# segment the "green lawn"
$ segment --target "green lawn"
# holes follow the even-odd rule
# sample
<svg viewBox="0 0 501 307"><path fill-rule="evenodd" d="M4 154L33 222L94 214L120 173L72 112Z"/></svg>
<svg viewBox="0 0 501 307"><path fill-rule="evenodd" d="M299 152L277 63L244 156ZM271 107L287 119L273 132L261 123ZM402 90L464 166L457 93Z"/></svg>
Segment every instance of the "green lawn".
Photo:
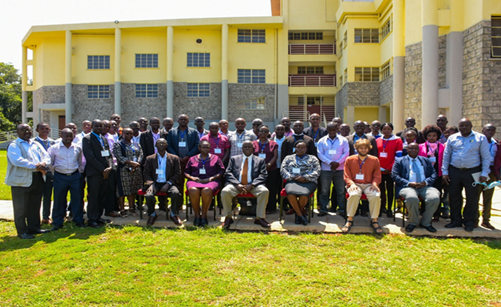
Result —
<svg viewBox="0 0 501 307"><path fill-rule="evenodd" d="M95 229L74 229L69 225L57 232L38 236L37 240L18 240L12 222L0 222L0 297L2 306L104 305L157 306L190 306L199 305L252 306L501 306L501 242L465 239L441 239L385 236L351 235L342 236L309 234L277 234L224 232L213 228L202 230L175 230L144 228L132 226Z"/></svg>
<svg viewBox="0 0 501 307"><path fill-rule="evenodd" d="M4 150L0 150L0 200L12 200L10 187L8 186L4 183L7 170L7 152Z"/></svg>

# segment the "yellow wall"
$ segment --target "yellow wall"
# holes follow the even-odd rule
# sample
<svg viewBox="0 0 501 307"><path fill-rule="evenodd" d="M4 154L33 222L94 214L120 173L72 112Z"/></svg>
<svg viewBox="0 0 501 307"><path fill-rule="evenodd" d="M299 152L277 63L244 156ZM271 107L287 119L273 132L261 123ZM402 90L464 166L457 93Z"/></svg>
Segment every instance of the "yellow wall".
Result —
<svg viewBox="0 0 501 307"><path fill-rule="evenodd" d="M44 82L43 77L43 66L44 52L43 48L45 44L41 43L37 45L37 46L33 51L33 61L34 59L33 68L33 85L35 89L37 89L43 86Z"/></svg>
<svg viewBox="0 0 501 307"><path fill-rule="evenodd" d="M355 121L361 120L362 121L366 121L370 124L374 120L378 119L379 115L379 108L377 107L355 107Z"/></svg>
<svg viewBox="0 0 501 307"><path fill-rule="evenodd" d="M121 68L121 81L124 83L165 83L167 78L166 65L167 32L164 28L163 31L138 31L122 30L122 45ZM158 68L135 68L135 54L158 54Z"/></svg>
<svg viewBox="0 0 501 307"><path fill-rule="evenodd" d="M354 71L355 73L355 67L379 67L381 63L380 43L354 43L355 28L380 28L377 18L349 18L347 22L348 28L348 47L343 52L343 57L347 57L348 65L348 82L354 82L355 80Z"/></svg>
<svg viewBox="0 0 501 307"><path fill-rule="evenodd" d="M43 48L46 55L51 55L43 57L43 71L42 69L43 77L43 85L48 86L65 85L65 43L64 39L51 38L44 40Z"/></svg>
<svg viewBox="0 0 501 307"><path fill-rule="evenodd" d="M325 20L327 16L326 11L327 7L334 12L337 9L336 4L331 1L326 2L326 0L283 0L288 2L288 13L287 17L289 30L319 30L336 29L336 22L333 20L329 22ZM333 14L328 14L331 19Z"/></svg>
<svg viewBox="0 0 501 307"><path fill-rule="evenodd" d="M410 45L422 41L422 31L421 8L421 0L406 0L405 3L405 45Z"/></svg>
<svg viewBox="0 0 501 307"><path fill-rule="evenodd" d="M72 70L72 83L79 84L114 84L114 35L73 35L72 40L73 49ZM106 70L102 69L92 70L87 69L87 55L110 55L110 69Z"/></svg>

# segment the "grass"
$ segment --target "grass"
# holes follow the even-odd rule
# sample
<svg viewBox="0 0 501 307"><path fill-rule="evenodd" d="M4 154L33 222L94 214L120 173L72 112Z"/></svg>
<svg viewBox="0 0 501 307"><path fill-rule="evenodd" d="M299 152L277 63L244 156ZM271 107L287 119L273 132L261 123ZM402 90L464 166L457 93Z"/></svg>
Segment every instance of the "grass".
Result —
<svg viewBox="0 0 501 307"><path fill-rule="evenodd" d="M11 194L11 190L9 186L8 186L4 183L7 170L7 151L5 150L0 150L0 200L10 200L12 199Z"/></svg>
<svg viewBox="0 0 501 307"><path fill-rule="evenodd" d="M96 229L74 229L69 225L57 232L38 236L36 240L20 240L15 237L14 225L10 222L0 222L0 297L2 306L102 305L157 306L197 306L210 305L233 306L491 306L501 306L501 241L419 238L400 236L344 236L305 234L246 233L224 232L219 229L183 230L156 229L131 226Z"/></svg>

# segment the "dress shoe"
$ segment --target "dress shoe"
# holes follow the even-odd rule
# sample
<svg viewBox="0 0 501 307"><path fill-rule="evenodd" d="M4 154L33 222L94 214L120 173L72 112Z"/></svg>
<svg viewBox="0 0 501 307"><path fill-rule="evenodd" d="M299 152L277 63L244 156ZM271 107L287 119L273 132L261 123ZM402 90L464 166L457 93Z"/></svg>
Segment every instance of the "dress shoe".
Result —
<svg viewBox="0 0 501 307"><path fill-rule="evenodd" d="M43 219L42 220L42 224L51 224L52 222L53 221L49 218L45 218Z"/></svg>
<svg viewBox="0 0 501 307"><path fill-rule="evenodd" d="M298 215L296 213L295 218L295 224L301 224L301 222Z"/></svg>
<svg viewBox="0 0 501 307"><path fill-rule="evenodd" d="M84 228L86 228L86 225L82 222L80 223L75 223L75 227Z"/></svg>
<svg viewBox="0 0 501 307"><path fill-rule="evenodd" d="M465 231L470 232L472 232L474 229L475 228L471 225L465 225Z"/></svg>
<svg viewBox="0 0 501 307"><path fill-rule="evenodd" d="M451 228L462 227L462 224L460 223L452 222L450 223L446 225L445 224L445 228Z"/></svg>
<svg viewBox="0 0 501 307"><path fill-rule="evenodd" d="M479 227L479 223L477 222L475 222L473 228L478 228Z"/></svg>
<svg viewBox="0 0 501 307"><path fill-rule="evenodd" d="M95 221L88 221L87 225L89 226L87 227L96 228L100 228L101 226L102 225Z"/></svg>
<svg viewBox="0 0 501 307"><path fill-rule="evenodd" d="M120 214L115 212L116 211L112 211L112 212L105 213L105 216L114 217L121 217L121 216Z"/></svg>
<svg viewBox="0 0 501 307"><path fill-rule="evenodd" d="M27 233L22 233L24 234L19 234L18 237L22 239L32 239L36 238L32 235Z"/></svg>
<svg viewBox="0 0 501 307"><path fill-rule="evenodd" d="M491 225L489 221L486 221L482 222L481 226L492 230L495 230L495 227Z"/></svg>
<svg viewBox="0 0 501 307"><path fill-rule="evenodd" d="M416 225L414 224L408 224L405 229L406 231L406 232L410 233L413 232L416 227Z"/></svg>
<svg viewBox="0 0 501 307"><path fill-rule="evenodd" d="M172 216L171 214L170 218L172 222L173 221L175 224L176 225L180 226L183 225L183 224L179 217L177 216Z"/></svg>
<svg viewBox="0 0 501 307"><path fill-rule="evenodd" d="M387 210L386 213L386 214L388 218L392 218L393 216L393 214L391 210Z"/></svg>
<svg viewBox="0 0 501 307"><path fill-rule="evenodd" d="M328 213L323 211L320 211L318 214L319 217L322 217L328 215Z"/></svg>
<svg viewBox="0 0 501 307"><path fill-rule="evenodd" d="M224 221L223 225L223 229L229 230L230 226L234 221L233 221L232 217L227 216Z"/></svg>
<svg viewBox="0 0 501 307"><path fill-rule="evenodd" d="M200 221L199 225L200 227L204 227L208 226L209 223L207 219L205 218L201 218Z"/></svg>
<svg viewBox="0 0 501 307"><path fill-rule="evenodd" d="M50 230L53 231L57 231L63 228L63 225L53 225L52 229Z"/></svg>
<svg viewBox="0 0 501 307"><path fill-rule="evenodd" d="M292 208L290 209L287 211L286 211L285 215L291 215L295 213L295 210Z"/></svg>
<svg viewBox="0 0 501 307"><path fill-rule="evenodd" d="M27 233L32 234L42 234L50 232L52 230L46 229L39 229L35 230L31 230Z"/></svg>
<svg viewBox="0 0 501 307"><path fill-rule="evenodd" d="M193 226L199 227L197 226L202 226L200 225L201 219L202 218L197 217L194 219Z"/></svg>
<svg viewBox="0 0 501 307"><path fill-rule="evenodd" d="M272 226L263 218L256 218L254 222L254 224L260 225L261 226L265 228L268 228Z"/></svg>
<svg viewBox="0 0 501 307"><path fill-rule="evenodd" d="M154 214L156 215L150 215L147 221L147 226L152 226L157 218L158 218L158 215Z"/></svg>
<svg viewBox="0 0 501 307"><path fill-rule="evenodd" d="M420 224L419 226L422 228L426 229L428 231L434 233L438 231L430 224L429 226L425 226Z"/></svg>
<svg viewBox="0 0 501 307"><path fill-rule="evenodd" d="M299 217L299 219L302 225L306 225L308 224L308 220L306 216L304 215L303 215Z"/></svg>
<svg viewBox="0 0 501 307"><path fill-rule="evenodd" d="M96 221L99 223L105 225L103 224L107 224L111 223L111 220L107 219L100 218Z"/></svg>

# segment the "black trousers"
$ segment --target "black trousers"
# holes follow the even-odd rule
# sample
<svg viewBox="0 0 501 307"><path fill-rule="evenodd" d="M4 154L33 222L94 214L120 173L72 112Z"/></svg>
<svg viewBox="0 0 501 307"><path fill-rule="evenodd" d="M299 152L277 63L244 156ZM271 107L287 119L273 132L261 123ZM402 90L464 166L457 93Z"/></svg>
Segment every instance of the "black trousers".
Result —
<svg viewBox="0 0 501 307"><path fill-rule="evenodd" d="M88 197L87 211L87 215L89 222L96 222L102 215L105 207L108 200L108 187L107 183L108 179L103 178L102 174L87 177ZM110 204L113 208L114 203Z"/></svg>
<svg viewBox="0 0 501 307"><path fill-rule="evenodd" d="M167 191L167 195L171 200L172 204L171 205L171 211L174 215L178 215L179 210L182 205L183 200L178 188L176 185L171 185ZM155 196L150 196L146 195L146 204L148 208L147 213L149 216L155 212ZM162 183L154 182L156 194L157 194L166 183ZM160 203L165 202L166 196L158 196Z"/></svg>
<svg viewBox="0 0 501 307"><path fill-rule="evenodd" d="M53 173L49 171L46 175L46 179L43 185L43 189L42 218L44 219L48 219L51 214L51 205L53 190Z"/></svg>
<svg viewBox="0 0 501 307"><path fill-rule="evenodd" d="M381 209L386 208L388 209L386 210L391 210L393 205L394 199L394 182L392 178L391 179L391 174L382 174L382 180L379 186L381 195Z"/></svg>
<svg viewBox="0 0 501 307"><path fill-rule="evenodd" d="M32 175L32 184L28 187L22 187L12 186L11 188L15 225L18 235L26 233L40 229L41 222L40 217L40 210L43 191L43 186L44 182L41 172L34 172Z"/></svg>
<svg viewBox="0 0 501 307"><path fill-rule="evenodd" d="M116 186L117 174L115 170L112 170L109 174L107 181L106 194L106 201L104 206L105 213L109 213L113 212L118 205L117 204L118 200L117 199Z"/></svg>
<svg viewBox="0 0 501 307"><path fill-rule="evenodd" d="M450 165L449 171L450 183L449 182L451 221L453 223L462 223L466 226L473 226L478 222L479 204L478 206L481 188L482 186L473 187L472 184L474 181L472 174L482 170L480 166L465 170L461 170ZM462 214L463 202L462 191L464 187L466 195L466 201L463 212Z"/></svg>
<svg viewBox="0 0 501 307"><path fill-rule="evenodd" d="M277 186L277 177L281 179L280 172L279 168L268 172L268 176L266 182L266 187L268 188L269 192L269 197L266 209L268 211L276 211L277 209L277 191L281 186Z"/></svg>

